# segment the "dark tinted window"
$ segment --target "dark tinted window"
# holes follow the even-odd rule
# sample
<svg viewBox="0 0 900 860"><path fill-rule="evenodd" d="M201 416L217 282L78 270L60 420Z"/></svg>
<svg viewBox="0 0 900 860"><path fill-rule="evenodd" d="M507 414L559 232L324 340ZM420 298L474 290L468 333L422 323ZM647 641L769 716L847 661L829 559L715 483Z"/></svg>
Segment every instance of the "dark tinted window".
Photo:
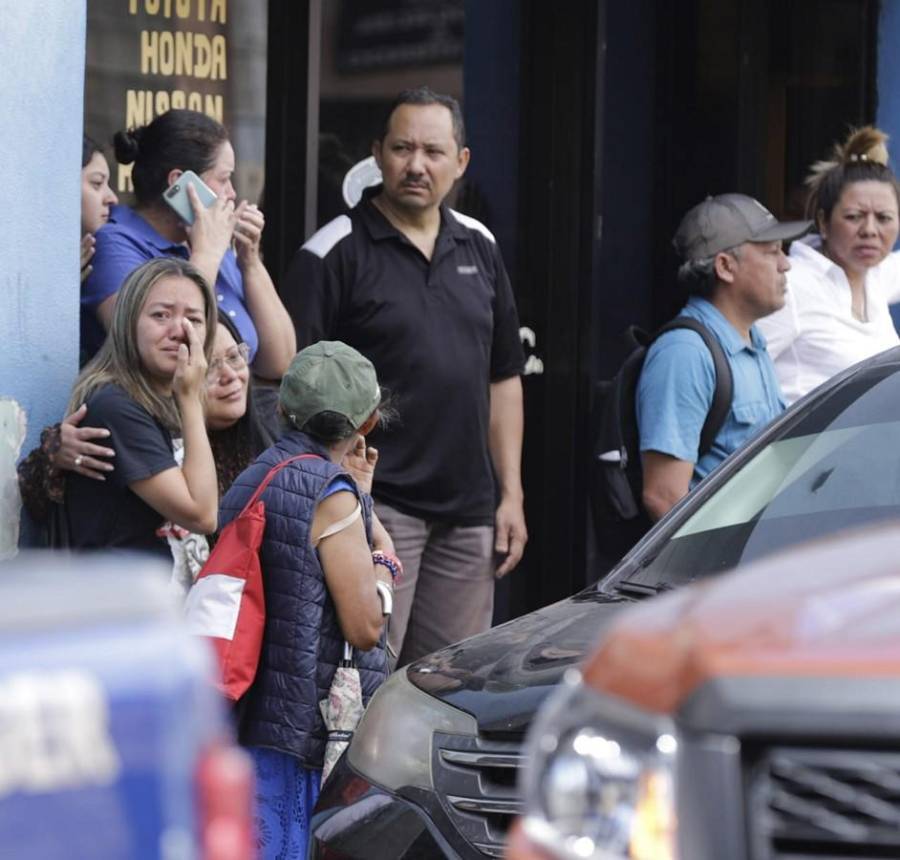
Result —
<svg viewBox="0 0 900 860"><path fill-rule="evenodd" d="M801 409L775 440L766 445L690 515L674 523L668 539L654 544L660 551L635 560L639 569L624 575L648 585L675 585L720 572L791 546L855 526L900 517L900 367L892 365L861 372L812 406Z"/></svg>

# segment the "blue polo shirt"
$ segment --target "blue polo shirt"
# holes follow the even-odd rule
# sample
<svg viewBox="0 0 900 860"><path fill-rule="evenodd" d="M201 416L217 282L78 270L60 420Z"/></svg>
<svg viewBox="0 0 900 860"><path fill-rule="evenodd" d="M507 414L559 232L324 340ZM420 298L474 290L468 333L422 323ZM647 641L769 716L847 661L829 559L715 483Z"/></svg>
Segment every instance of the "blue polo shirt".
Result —
<svg viewBox="0 0 900 860"><path fill-rule="evenodd" d="M177 256L187 260L191 254L187 245L172 242L162 236L144 219L130 208L122 205L112 206L109 222L96 233L96 250L91 262L93 270L81 288L81 350L83 362L92 357L103 343L106 333L96 314L96 309L101 302L119 290L126 277L137 267L148 260L164 256ZM250 361L254 359L258 346L258 334L246 307L242 275L234 253L230 248L225 254L219 268L215 289L218 305L231 319L250 348Z"/></svg>
<svg viewBox="0 0 900 860"><path fill-rule="evenodd" d="M712 356L699 335L687 329L674 330L661 336L649 349L638 384L637 411L641 451L656 451L695 464L692 487L785 408L772 361L766 349L765 340L754 325L750 330L750 344L746 343L738 332L713 304L699 297L691 297L681 314L702 322L719 340L730 364L734 382L734 394L731 408L710 450L698 460L699 440L715 392L715 372Z"/></svg>

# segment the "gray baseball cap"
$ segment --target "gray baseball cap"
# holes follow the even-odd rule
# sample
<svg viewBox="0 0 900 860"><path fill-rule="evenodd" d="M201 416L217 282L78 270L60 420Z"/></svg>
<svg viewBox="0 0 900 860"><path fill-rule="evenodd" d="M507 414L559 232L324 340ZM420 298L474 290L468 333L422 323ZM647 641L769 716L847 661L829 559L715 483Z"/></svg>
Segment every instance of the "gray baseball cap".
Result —
<svg viewBox="0 0 900 860"><path fill-rule="evenodd" d="M296 428L302 429L309 419L323 412L334 412L344 416L354 429L358 429L375 410L381 401L381 394L374 367L370 361L353 348L340 341L320 341L300 351L293 359L281 382L279 400L284 412Z"/></svg>
<svg viewBox="0 0 900 860"><path fill-rule="evenodd" d="M747 242L760 242L781 241L799 238L811 229L812 221L779 222L772 213L756 200L743 194L731 193L708 198L688 211L683 218L673 240L673 245L680 256L686 260L697 260L711 257L720 252Z"/></svg>

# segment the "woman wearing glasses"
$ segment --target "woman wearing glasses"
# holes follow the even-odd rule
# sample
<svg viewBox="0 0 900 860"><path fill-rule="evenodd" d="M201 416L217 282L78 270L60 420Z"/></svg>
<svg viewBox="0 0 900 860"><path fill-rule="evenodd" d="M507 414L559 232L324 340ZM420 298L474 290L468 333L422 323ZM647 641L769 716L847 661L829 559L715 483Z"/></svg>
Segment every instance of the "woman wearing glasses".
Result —
<svg viewBox="0 0 900 860"><path fill-rule="evenodd" d="M248 364L249 346L241 340L236 328L227 316L220 313L207 375L206 394L206 424L217 469L220 497L228 490L234 479L279 435L277 418L273 410L260 409Z"/></svg>
<svg viewBox="0 0 900 860"><path fill-rule="evenodd" d="M270 414L268 425L256 407L248 363L249 347L242 341L232 322L220 311L205 383L206 427L216 469L219 498L223 496L235 479L276 437L274 414ZM187 531L170 522L161 527L174 558L172 580L179 592L186 593L208 557L213 535L205 536Z"/></svg>
<svg viewBox="0 0 900 860"><path fill-rule="evenodd" d="M216 470L219 495L224 495L236 476L278 436L276 416L258 410L247 361L249 349L228 317L220 311L205 383L205 421ZM41 446L32 451L19 465L19 484L25 508L36 522L46 524L51 530L51 544L67 544L66 536L58 534L58 505L62 502L67 474L76 473L91 480L104 481L115 472L116 453L108 441L109 431L101 427L81 427L76 435L71 429L85 417L86 406L82 405L59 424L46 428L42 434ZM201 547L196 553L206 552Z"/></svg>

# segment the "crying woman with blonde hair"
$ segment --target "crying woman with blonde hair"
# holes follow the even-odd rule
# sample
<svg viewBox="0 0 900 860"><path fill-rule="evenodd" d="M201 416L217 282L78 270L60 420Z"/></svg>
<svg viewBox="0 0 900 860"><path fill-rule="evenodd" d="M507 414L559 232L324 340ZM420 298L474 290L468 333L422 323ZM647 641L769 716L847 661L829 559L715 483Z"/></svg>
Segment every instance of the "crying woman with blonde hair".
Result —
<svg viewBox="0 0 900 860"><path fill-rule="evenodd" d="M887 135L872 126L853 130L845 141L834 146L831 158L813 164L807 179L809 216L815 219L816 231L791 245L789 255L791 269L787 274L787 294L784 308L758 322L773 359L785 399L789 404L843 369L900 343L889 312L889 305L900 300L900 255L892 249L898 237L898 182L888 163Z"/></svg>
<svg viewBox="0 0 900 860"><path fill-rule="evenodd" d="M114 468L98 481L82 470L71 472L66 481L63 512L70 547L84 550L118 549L153 554L172 562L168 539L160 530L165 520L195 534L209 534L216 529L218 500L217 475L204 420L204 391L216 330L216 298L197 268L178 257L153 259L134 270L121 286L106 341L96 356L84 367L73 388L69 413L85 405L83 426L108 429L107 443L115 451ZM176 456L175 438L180 438L184 456L180 468Z"/></svg>

